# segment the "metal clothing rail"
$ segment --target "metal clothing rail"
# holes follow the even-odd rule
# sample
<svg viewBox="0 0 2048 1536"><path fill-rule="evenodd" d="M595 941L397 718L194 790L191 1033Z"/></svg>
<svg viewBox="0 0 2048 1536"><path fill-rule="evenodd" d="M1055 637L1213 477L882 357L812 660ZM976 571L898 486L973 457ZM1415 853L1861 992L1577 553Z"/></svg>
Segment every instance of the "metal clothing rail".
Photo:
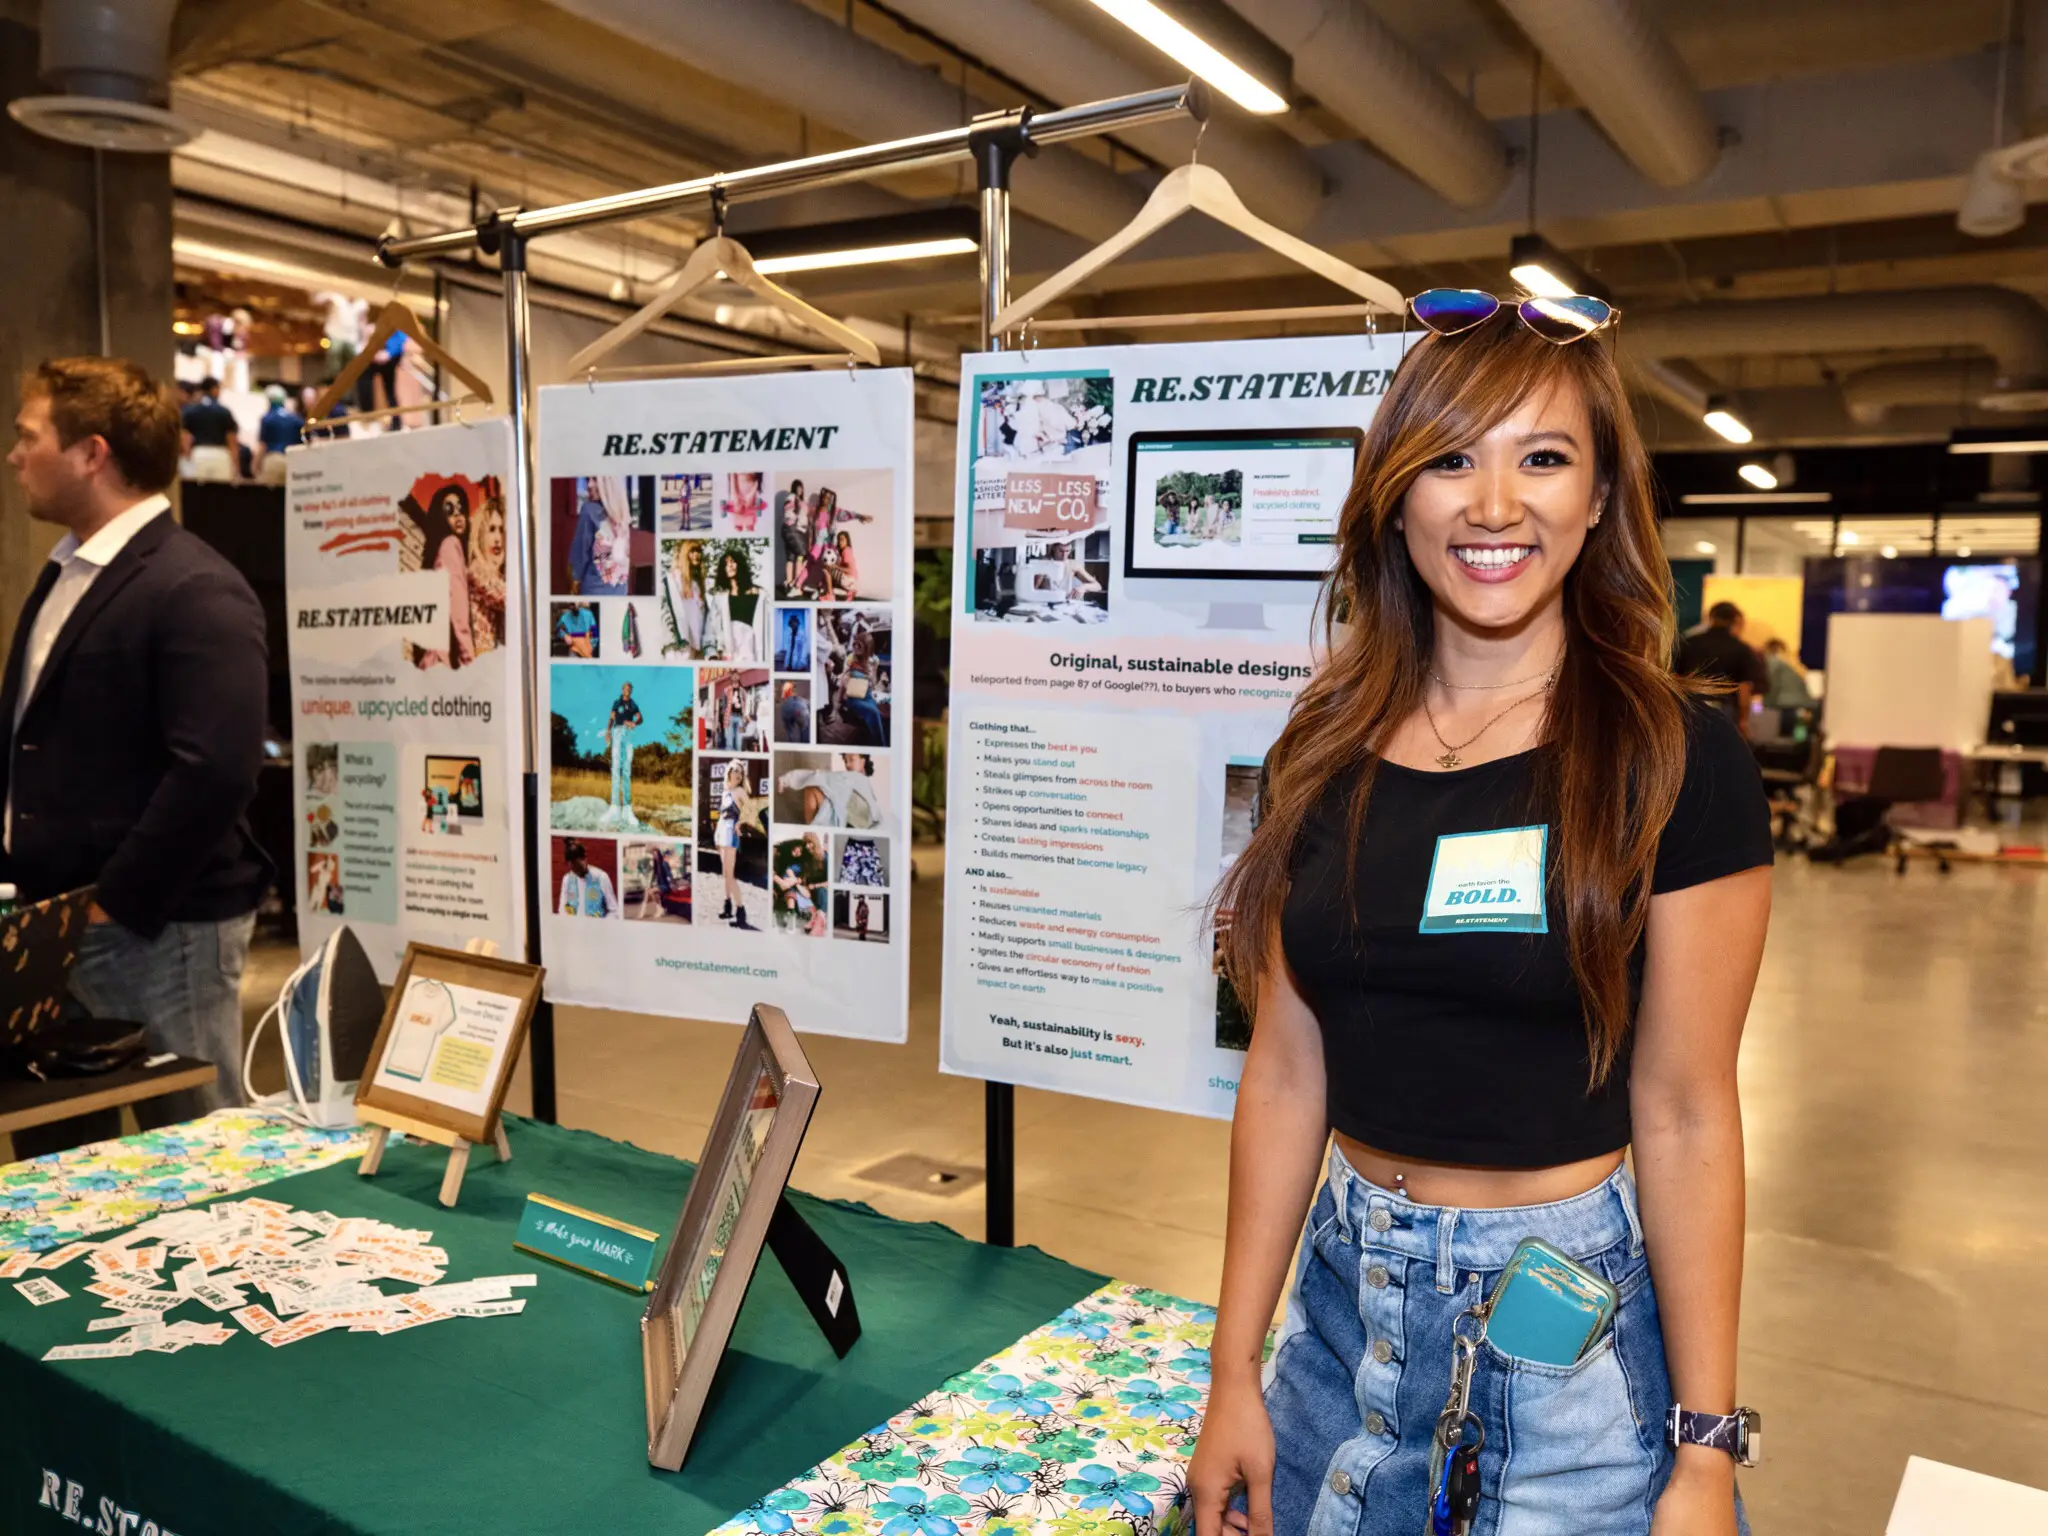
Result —
<svg viewBox="0 0 2048 1536"><path fill-rule="evenodd" d="M505 303L509 405L516 450L509 477L511 557L526 574L527 603L517 626L521 679L523 792L526 827L526 959L539 963L542 901L539 769L543 754L534 685L540 615L539 530L527 246L536 237L704 206L721 215L724 206L971 159L976 165L980 220L981 345L987 351L1004 344L993 323L1008 302L1010 247L1010 171L1017 157L1035 155L1040 147L1181 117L1206 122L1210 96L1200 81L1036 115L1028 106L986 114L960 128L540 209L499 208L470 225L416 237L380 239L376 256L393 269L410 259L451 256L474 250L499 257ZM986 1240L1002 1246L1014 1245L1014 1090L1011 1084L986 1082ZM529 1031L533 1113L544 1122L557 1119L553 1005L541 1001Z"/></svg>

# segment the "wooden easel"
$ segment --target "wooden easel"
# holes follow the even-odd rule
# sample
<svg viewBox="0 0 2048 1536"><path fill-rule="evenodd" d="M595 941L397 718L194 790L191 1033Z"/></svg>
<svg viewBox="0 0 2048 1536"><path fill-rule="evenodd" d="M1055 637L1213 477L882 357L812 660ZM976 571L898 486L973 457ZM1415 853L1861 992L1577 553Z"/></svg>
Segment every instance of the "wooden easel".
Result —
<svg viewBox="0 0 2048 1536"><path fill-rule="evenodd" d="M472 1146L486 1143L473 1141L459 1132L380 1106L358 1102L356 1109L358 1122L370 1126L370 1140L358 1166L359 1176L371 1177L376 1174L392 1131L449 1148L449 1155L439 1194L440 1204L452 1208L456 1205ZM493 1114L488 1144L495 1147L500 1164L511 1160L511 1151L501 1114ZM473 938L464 945L465 953L489 956L497 955L499 946L489 939Z"/></svg>
<svg viewBox="0 0 2048 1536"><path fill-rule="evenodd" d="M390 1133L394 1131L449 1148L449 1157L439 1193L440 1204L452 1208L457 1202L472 1145L476 1145L458 1133L381 1108L363 1106L358 1108L358 1120L371 1126L369 1145L359 1163L359 1175L367 1177L377 1174ZM501 1117L494 1126L491 1141L501 1163L511 1160L511 1151Z"/></svg>

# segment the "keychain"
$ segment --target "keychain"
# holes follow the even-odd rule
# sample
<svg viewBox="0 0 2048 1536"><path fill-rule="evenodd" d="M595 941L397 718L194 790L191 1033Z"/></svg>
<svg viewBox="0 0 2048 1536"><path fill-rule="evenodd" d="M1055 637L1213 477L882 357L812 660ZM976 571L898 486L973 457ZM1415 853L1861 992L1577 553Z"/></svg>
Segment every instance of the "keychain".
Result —
<svg viewBox="0 0 2048 1536"><path fill-rule="evenodd" d="M1483 1423L1468 1408L1479 1337L1483 1337L1485 1318L1476 1308L1460 1316L1478 1318L1480 1333L1470 1337L1454 1328L1454 1352L1450 1391L1433 1433L1432 1472L1428 1536L1468 1536L1480 1500L1479 1455L1486 1439Z"/></svg>

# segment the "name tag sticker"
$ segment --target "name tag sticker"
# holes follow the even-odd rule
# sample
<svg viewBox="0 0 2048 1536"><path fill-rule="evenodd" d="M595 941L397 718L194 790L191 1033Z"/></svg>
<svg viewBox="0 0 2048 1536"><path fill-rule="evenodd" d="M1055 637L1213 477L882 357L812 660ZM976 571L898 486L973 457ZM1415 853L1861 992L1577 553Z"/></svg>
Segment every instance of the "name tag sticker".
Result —
<svg viewBox="0 0 2048 1536"><path fill-rule="evenodd" d="M1481 930L1547 933L1545 874L1547 826L1538 825L1492 831L1443 835L1437 840L1419 931L1426 934Z"/></svg>

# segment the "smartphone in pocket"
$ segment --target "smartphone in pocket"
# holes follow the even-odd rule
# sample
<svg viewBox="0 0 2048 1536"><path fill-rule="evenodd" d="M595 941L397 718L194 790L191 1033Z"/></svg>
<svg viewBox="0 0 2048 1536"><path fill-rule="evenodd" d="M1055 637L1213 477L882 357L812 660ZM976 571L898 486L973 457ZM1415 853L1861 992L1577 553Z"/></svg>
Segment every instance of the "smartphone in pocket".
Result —
<svg viewBox="0 0 2048 1536"><path fill-rule="evenodd" d="M1488 1305L1485 1339L1511 1358L1557 1367L1573 1365L1598 1342L1612 1320L1620 1302L1617 1291L1609 1282L1540 1239L1526 1237L1516 1248L1495 1287Z"/></svg>

